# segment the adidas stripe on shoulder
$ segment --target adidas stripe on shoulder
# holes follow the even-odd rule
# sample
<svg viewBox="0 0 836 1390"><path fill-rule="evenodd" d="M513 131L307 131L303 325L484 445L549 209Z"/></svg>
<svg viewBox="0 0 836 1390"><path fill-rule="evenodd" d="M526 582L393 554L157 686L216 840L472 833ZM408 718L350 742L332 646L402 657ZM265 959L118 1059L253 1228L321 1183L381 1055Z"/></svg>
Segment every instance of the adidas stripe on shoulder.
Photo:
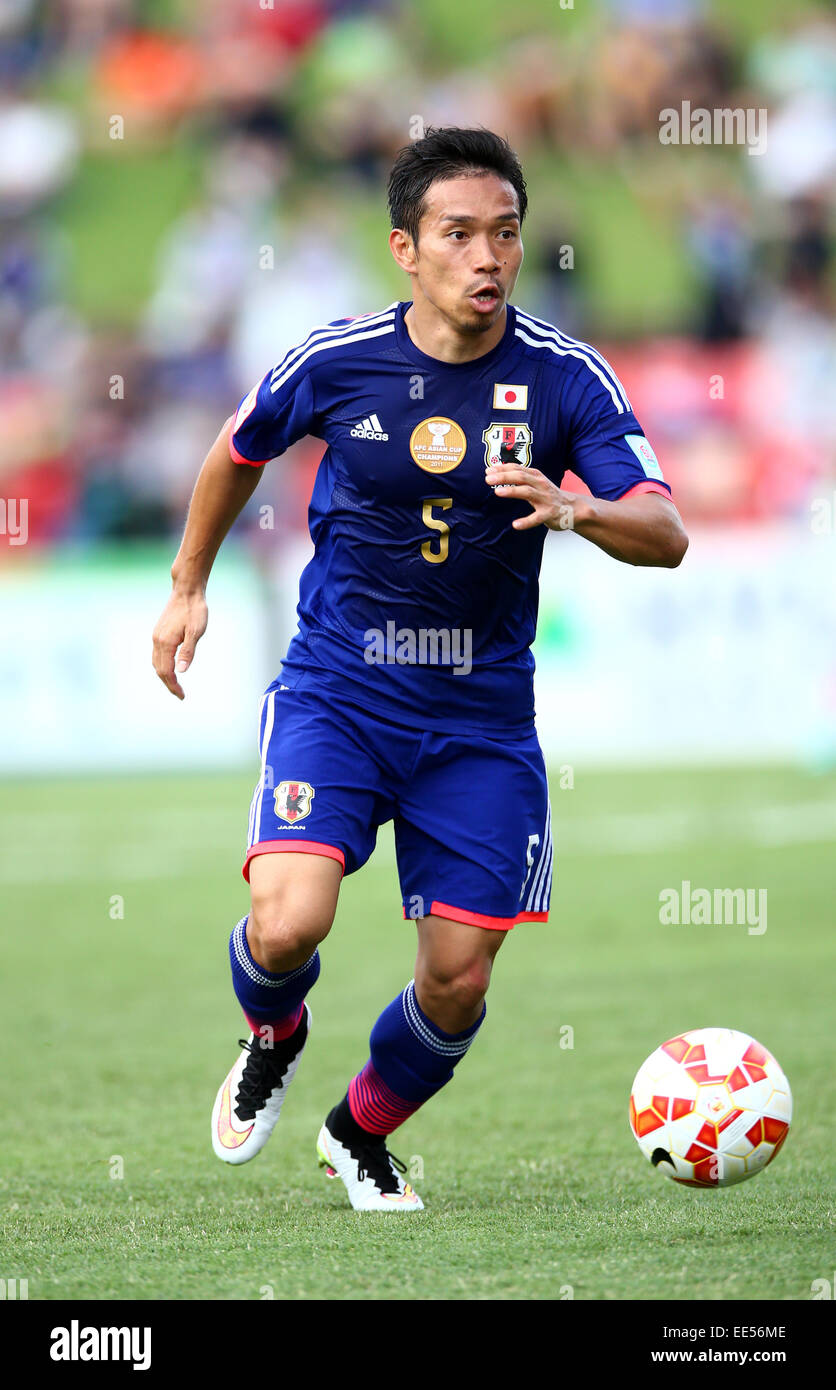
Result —
<svg viewBox="0 0 836 1390"><path fill-rule="evenodd" d="M352 319L342 319L314 328L304 342L290 350L270 374L270 390L273 394L283 386L315 355L395 333L395 315L398 305L396 301L384 310Z"/></svg>
<svg viewBox="0 0 836 1390"><path fill-rule="evenodd" d="M529 345L550 351L557 357L577 359L585 364L609 394L618 413L631 412L632 408L623 386L606 359L590 345L567 335L552 325L518 309L516 313L516 336Z"/></svg>

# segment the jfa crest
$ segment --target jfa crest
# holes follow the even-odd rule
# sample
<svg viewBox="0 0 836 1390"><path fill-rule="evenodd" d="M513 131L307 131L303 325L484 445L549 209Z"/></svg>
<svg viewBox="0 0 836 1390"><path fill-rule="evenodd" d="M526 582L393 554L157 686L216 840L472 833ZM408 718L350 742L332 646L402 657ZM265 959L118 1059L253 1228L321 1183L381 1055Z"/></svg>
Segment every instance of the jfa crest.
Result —
<svg viewBox="0 0 836 1390"><path fill-rule="evenodd" d="M531 462L532 431L527 423L492 423L481 435L485 444L485 466L512 463L525 467L529 466Z"/></svg>
<svg viewBox="0 0 836 1390"><path fill-rule="evenodd" d="M282 781L274 790L274 802L276 815L292 825L310 814L312 800L316 790L306 782Z"/></svg>

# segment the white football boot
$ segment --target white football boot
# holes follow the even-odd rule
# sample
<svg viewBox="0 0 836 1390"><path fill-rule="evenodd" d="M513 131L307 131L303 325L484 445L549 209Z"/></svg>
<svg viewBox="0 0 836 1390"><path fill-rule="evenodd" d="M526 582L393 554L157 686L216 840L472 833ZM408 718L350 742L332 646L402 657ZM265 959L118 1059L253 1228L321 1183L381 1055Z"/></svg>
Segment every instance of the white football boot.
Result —
<svg viewBox="0 0 836 1390"><path fill-rule="evenodd" d="M212 1143L215 1154L226 1163L241 1164L253 1158L268 1140L278 1120L287 1090L294 1077L309 1034L312 1017L309 1007L305 1002L299 1026L290 1038L275 1041L271 1047L262 1046L262 1039L251 1033L249 1039L238 1040L243 1051L218 1091L212 1113Z"/></svg>
<svg viewBox="0 0 836 1390"><path fill-rule="evenodd" d="M410 1212L424 1209L424 1203L408 1182L404 1183L401 1173L406 1173L406 1166L388 1152L383 1136L378 1140L369 1135L370 1142L362 1144L343 1144L329 1131L327 1119L319 1133L317 1147L320 1167L324 1167L329 1178L339 1177L345 1185L352 1207L359 1211Z"/></svg>

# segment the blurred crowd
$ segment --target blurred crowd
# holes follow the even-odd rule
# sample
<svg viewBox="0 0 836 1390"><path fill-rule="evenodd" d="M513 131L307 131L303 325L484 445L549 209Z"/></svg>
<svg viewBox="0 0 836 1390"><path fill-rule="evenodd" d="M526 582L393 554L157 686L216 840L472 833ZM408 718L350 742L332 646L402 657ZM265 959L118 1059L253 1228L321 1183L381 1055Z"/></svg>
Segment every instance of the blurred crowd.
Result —
<svg viewBox="0 0 836 1390"><path fill-rule="evenodd" d="M427 123L486 125L502 132L539 171L564 159L611 172L652 215L675 219L687 269L686 307L662 334L637 321L626 334L592 298L577 209L537 174L519 304L609 352L689 520L802 516L813 497L836 487L833 201L836 184L836 27L824 12L788 7L781 27L743 43L730 35L721 10L692 0L610 0L583 26L548 0L540 28L470 56L428 37L418 0L99 0L2 0L0 13L0 496L28 498L31 542L98 543L174 536L179 531L199 464L223 420L257 379L315 324L381 307L397 296L381 231L387 171L396 150ZM136 306L81 308L75 288L77 250L61 212L81 188L106 200L108 181L84 182L86 170L112 167L153 153L155 178L184 150L195 171L188 195L155 248L150 287ZM739 146L714 150L696 180L684 175L686 161L659 143L659 112L688 100L692 107L768 109L768 149L755 157ZM297 445L293 466L270 470L242 523L255 545L275 544L258 526L258 506L271 501L278 530L301 527L320 444ZM95 252L118 258L147 253L131 241L131 227L160 191L147 176L126 209L124 240ZM95 236L96 203L83 221ZM561 252L571 242L576 252L570 268Z"/></svg>

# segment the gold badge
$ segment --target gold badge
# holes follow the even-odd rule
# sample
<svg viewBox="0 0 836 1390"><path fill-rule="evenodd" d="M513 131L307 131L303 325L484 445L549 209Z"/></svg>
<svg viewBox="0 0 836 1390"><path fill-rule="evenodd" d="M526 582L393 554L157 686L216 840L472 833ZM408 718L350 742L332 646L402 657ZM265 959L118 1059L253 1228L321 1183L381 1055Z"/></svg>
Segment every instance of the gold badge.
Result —
<svg viewBox="0 0 836 1390"><path fill-rule="evenodd" d="M434 416L423 421L415 427L410 438L410 453L416 464L424 471L434 474L443 474L455 469L461 462L466 452L467 444L464 432L458 424L448 417Z"/></svg>

